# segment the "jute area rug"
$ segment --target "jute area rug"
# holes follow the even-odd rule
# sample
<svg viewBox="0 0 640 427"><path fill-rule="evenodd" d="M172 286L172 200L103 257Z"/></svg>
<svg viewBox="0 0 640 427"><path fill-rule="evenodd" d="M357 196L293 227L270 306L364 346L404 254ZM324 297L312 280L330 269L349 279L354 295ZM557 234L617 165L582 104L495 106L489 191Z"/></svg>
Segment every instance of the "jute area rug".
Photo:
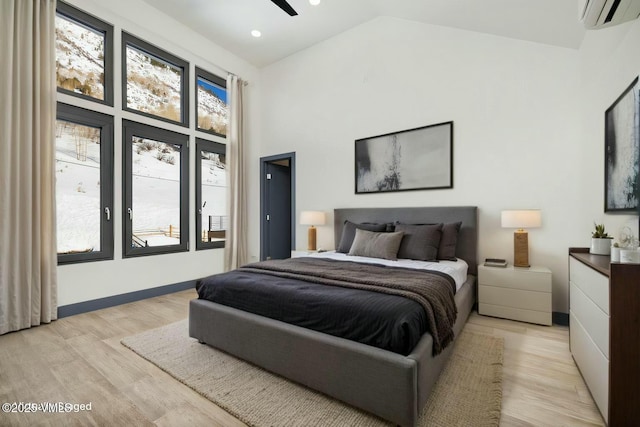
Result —
<svg viewBox="0 0 640 427"><path fill-rule="evenodd" d="M382 419L285 379L206 345L199 344L196 340L188 336L188 324L186 320L122 339L122 344L157 366L250 426L386 426L390 424ZM464 331L456 340L453 353L420 417L420 426L499 426L502 388L503 339Z"/></svg>

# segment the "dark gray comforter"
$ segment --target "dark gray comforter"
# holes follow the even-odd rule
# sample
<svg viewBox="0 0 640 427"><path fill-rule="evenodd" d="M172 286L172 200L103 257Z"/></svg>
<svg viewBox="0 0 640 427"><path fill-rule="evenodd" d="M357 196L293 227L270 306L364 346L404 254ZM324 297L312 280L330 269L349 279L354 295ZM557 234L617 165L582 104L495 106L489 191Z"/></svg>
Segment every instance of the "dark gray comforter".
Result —
<svg viewBox="0 0 640 427"><path fill-rule="evenodd" d="M197 287L200 298L311 329L371 345L405 355L409 354L422 335L428 331L433 337L433 351L436 355L454 339L452 329L457 313L454 300L455 284L451 277L442 273L313 258L295 258L286 260L274 260L251 264L233 271L208 277L199 281Z"/></svg>

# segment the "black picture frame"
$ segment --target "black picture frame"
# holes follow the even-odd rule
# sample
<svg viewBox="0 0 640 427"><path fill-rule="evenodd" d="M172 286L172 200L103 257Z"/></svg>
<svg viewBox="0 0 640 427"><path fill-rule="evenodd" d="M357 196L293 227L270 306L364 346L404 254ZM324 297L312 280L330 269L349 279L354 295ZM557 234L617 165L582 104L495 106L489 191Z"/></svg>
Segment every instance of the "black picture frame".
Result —
<svg viewBox="0 0 640 427"><path fill-rule="evenodd" d="M640 99L640 88L638 76L632 82L605 112L605 212L638 212L639 187L640 183L639 171L640 167L640 125L639 120Z"/></svg>
<svg viewBox="0 0 640 427"><path fill-rule="evenodd" d="M359 139L355 141L355 194L453 188L453 121L440 123L377 136Z"/></svg>

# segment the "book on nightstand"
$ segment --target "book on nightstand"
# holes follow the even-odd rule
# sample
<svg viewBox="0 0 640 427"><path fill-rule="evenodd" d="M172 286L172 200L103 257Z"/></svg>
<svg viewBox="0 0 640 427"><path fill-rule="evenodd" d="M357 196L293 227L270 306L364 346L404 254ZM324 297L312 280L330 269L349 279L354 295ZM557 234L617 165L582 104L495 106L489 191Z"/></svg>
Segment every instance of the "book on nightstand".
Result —
<svg viewBox="0 0 640 427"><path fill-rule="evenodd" d="M491 267L498 267L505 268L507 267L507 263L505 259L490 258L486 258L488 259L485 259L484 266Z"/></svg>

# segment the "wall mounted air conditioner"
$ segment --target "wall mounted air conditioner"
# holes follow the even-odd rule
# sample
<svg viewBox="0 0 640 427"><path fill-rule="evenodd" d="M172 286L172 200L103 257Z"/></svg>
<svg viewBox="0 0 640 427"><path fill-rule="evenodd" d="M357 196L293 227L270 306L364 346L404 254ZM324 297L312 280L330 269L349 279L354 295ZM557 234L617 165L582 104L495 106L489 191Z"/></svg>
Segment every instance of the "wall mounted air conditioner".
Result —
<svg viewBox="0 0 640 427"><path fill-rule="evenodd" d="M615 25L635 19L640 16L640 0L579 0L579 15L586 29L599 29Z"/></svg>

